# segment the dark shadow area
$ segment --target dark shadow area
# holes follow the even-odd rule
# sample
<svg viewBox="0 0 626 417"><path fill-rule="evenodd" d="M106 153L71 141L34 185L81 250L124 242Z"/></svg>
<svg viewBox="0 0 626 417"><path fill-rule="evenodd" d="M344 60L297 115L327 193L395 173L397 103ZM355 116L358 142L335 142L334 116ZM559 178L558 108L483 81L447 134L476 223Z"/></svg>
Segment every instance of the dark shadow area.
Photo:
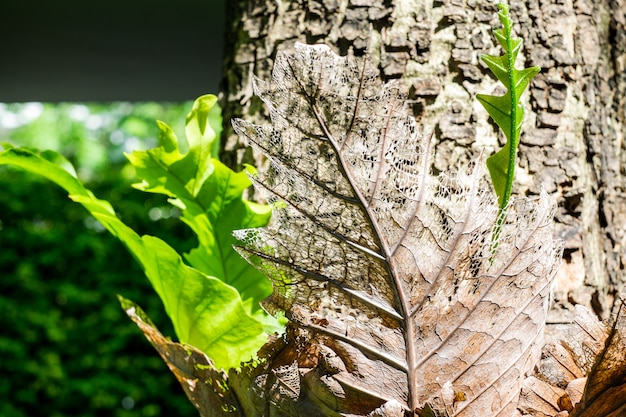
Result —
<svg viewBox="0 0 626 417"><path fill-rule="evenodd" d="M112 0L103 2L26 0L3 3L0 15L0 37L2 44L0 75L0 102L51 101L182 101L191 100L204 93L216 93L220 79L226 2L222 0L199 1L139 0L132 1Z"/></svg>

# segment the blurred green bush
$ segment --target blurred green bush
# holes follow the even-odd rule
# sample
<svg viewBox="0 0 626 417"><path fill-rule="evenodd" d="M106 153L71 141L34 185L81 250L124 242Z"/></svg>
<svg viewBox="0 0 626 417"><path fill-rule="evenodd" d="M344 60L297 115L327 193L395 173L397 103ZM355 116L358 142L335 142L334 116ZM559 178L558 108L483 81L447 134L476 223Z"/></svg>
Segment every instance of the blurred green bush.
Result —
<svg viewBox="0 0 626 417"><path fill-rule="evenodd" d="M15 169L3 167L0 171L0 416L20 417L101 416L125 417L136 416L198 416L162 360L120 308L116 294L136 300L166 335L174 334L160 301L142 272L126 250L115 238L104 232L82 207L70 201L64 191L48 181ZM74 131L71 140L63 140L62 145L77 165L93 179L87 184L96 195L110 201L126 223L140 233L159 236L180 251L187 251L196 244L192 233L178 220L163 196L142 193L131 188L132 179L121 156L125 140L107 143L110 138L136 138L140 144L155 134L154 119L147 117L142 122L150 127L141 128L141 118L129 116L99 127L98 138L89 138L89 132L75 132L81 121L71 122L58 134L67 139L68 132ZM11 135L1 137L18 145L29 144L45 148L47 144L26 142L27 132L12 131ZM174 112L184 124L184 114L192 106L184 104ZM92 150L79 158L87 140ZM134 133L122 126L131 119ZM45 125L36 128L45 131Z"/></svg>

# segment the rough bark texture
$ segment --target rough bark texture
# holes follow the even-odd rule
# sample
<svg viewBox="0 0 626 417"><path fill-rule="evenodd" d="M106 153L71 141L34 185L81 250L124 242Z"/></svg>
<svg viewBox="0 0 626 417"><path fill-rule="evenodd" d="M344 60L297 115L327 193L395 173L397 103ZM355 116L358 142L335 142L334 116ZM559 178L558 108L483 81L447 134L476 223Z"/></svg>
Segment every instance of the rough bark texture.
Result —
<svg viewBox="0 0 626 417"><path fill-rule="evenodd" d="M519 152L515 193L533 195L544 189L555 197L559 204L555 235L565 241L565 257L554 288L555 300L551 318L553 322L572 322L574 303L590 306L602 318L612 309L615 296L626 281L626 227L623 220L626 215L626 144L626 0L528 0L511 2L511 15L516 24L514 31L524 39L525 66L539 65L544 69L536 78L524 98L527 104L526 119ZM227 42L222 101L226 124L223 158L228 165L237 166L244 162L258 165L262 163L234 134L228 121L234 116L264 124L267 115L258 99L252 96L251 75L267 80L278 49L291 48L295 41L327 44L340 54L363 55L367 50L384 80L403 78L414 113L426 131L435 131L436 154L433 167L436 172L466 161L481 151L490 154L503 139L475 99L475 93L493 93L497 85L479 59L481 53L499 54L490 30L498 25L495 2L483 0L452 0L434 1L402 0L302 0L296 1L240 0L230 4L229 38Z"/></svg>

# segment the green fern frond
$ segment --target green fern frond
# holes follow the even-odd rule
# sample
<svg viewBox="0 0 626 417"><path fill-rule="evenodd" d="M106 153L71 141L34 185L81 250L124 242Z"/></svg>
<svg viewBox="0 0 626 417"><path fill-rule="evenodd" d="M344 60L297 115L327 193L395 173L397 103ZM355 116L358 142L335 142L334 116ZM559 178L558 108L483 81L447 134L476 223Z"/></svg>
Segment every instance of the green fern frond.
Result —
<svg viewBox="0 0 626 417"><path fill-rule="evenodd" d="M512 21L509 16L509 6L500 3L498 16L504 28L493 30L497 40L505 52L502 56L483 55L481 58L487 65L500 82L508 89L504 96L497 96L478 94L477 98L505 134L507 141L502 149L487 159L487 164L495 190L498 196L501 209L505 208L510 198L515 166L516 151L518 146L524 112L520 97L534 76L540 71L540 67L536 66L520 70L515 69L514 64L523 44L521 38L512 38Z"/></svg>
<svg viewBox="0 0 626 417"><path fill-rule="evenodd" d="M503 148L488 158L486 162L495 191L498 197L500 207L497 224L494 233L494 240L496 247L500 229L504 218L503 214L510 200L516 160L516 156L524 113L523 107L520 101L521 96L534 76L540 71L540 67L536 66L519 70L514 65L522 46L522 39L512 37L512 21L509 16L509 8L506 4L498 3L499 12L498 16L503 27L493 31L498 42L504 50L504 55L500 56L484 55L481 58L500 82L508 89L504 96L497 96L478 94L477 98L493 119L503 131L507 139L506 143Z"/></svg>

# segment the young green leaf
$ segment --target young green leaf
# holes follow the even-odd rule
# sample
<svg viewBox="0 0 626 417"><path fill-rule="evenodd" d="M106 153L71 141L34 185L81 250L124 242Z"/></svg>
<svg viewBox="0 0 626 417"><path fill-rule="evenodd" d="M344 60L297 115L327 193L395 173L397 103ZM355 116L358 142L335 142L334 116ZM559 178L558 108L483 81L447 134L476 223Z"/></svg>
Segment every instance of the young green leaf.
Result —
<svg viewBox="0 0 626 417"><path fill-rule="evenodd" d="M482 59L502 84L508 89L504 96L497 96L478 94L477 98L504 133L507 139L506 143L502 149L487 159L486 163L498 198L501 212L506 208L510 198L513 181L516 155L524 112L520 99L522 94L532 79L540 70L538 66L517 70L514 65L522 46L522 39L512 37L512 21L509 16L509 6L500 3L498 16L504 28L494 30L495 37L504 50L504 55L500 56L482 55Z"/></svg>
<svg viewBox="0 0 626 417"><path fill-rule="evenodd" d="M219 138L222 130L222 123L221 110L217 103L217 96L209 94L200 97L195 100L191 111L186 118L186 126L185 133L187 138L190 143L199 143L210 144L211 157L216 158L218 157L220 146Z"/></svg>
<svg viewBox="0 0 626 417"><path fill-rule="evenodd" d="M268 332L273 332L276 324L261 309L260 302L272 293L272 288L269 280L238 255L232 247L238 242L232 235L232 230L262 227L268 223L271 215L271 207L244 200L241 194L252 184L245 172L235 173L210 154L209 150L215 138L208 116L216 101L215 96L203 96L198 99L187 119L186 131L189 148L187 153L180 153L179 141L171 129L164 123L159 123L161 146L147 151L135 151L127 156L142 182L133 186L143 191L163 194L171 197L170 202L182 210L182 219L197 235L200 244L184 257L192 266L211 276L217 277L238 290L242 297L248 313L269 322Z"/></svg>
<svg viewBox="0 0 626 417"><path fill-rule="evenodd" d="M249 307L244 306L239 293L231 286L192 267L185 265L177 252L160 239L150 236L140 236L122 222L108 202L96 198L76 177L72 169L68 169L67 161L57 153L50 151L39 153L34 150L5 145L5 149L0 155L0 164L14 165L40 175L56 183L67 191L72 199L81 204L111 233L124 243L143 268L148 278L163 302L180 341L192 345L205 352L214 362L216 366L226 368L235 367L254 356L267 339L263 324L249 313Z"/></svg>

